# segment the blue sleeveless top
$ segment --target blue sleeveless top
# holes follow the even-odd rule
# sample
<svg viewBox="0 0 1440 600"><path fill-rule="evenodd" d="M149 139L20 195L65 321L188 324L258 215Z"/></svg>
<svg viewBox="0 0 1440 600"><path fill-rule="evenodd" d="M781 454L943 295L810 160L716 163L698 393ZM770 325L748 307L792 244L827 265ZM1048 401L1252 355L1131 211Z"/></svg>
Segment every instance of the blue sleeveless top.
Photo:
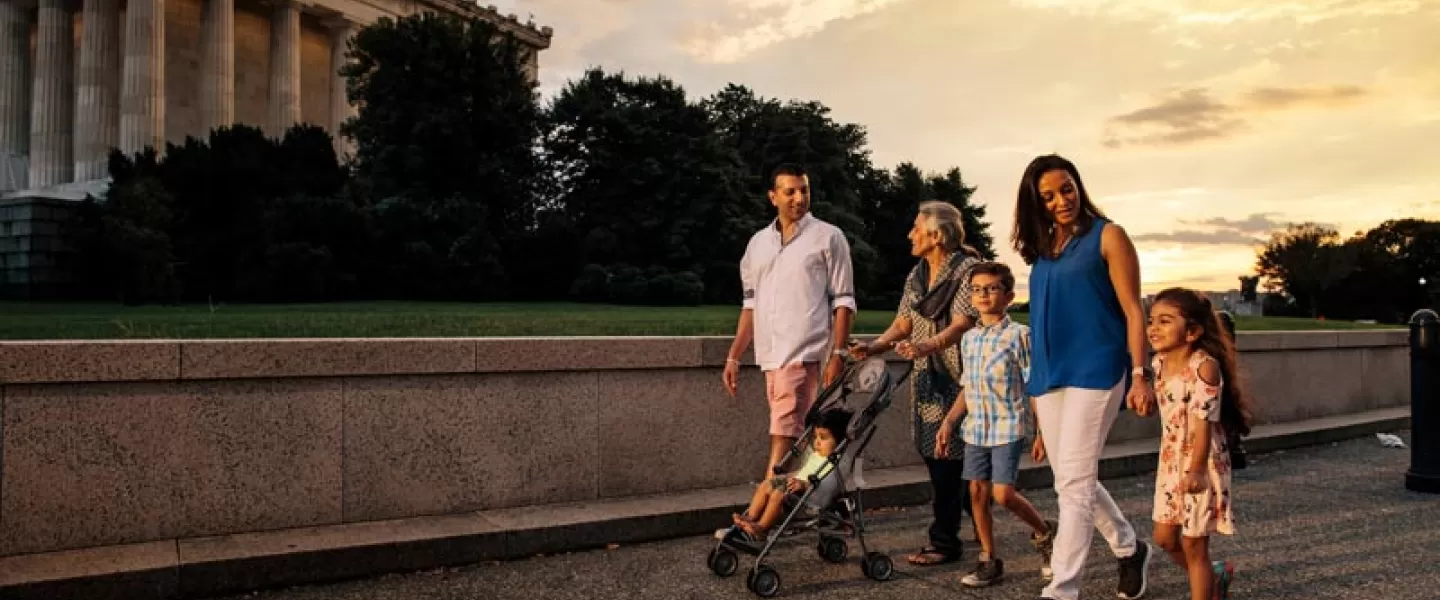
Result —
<svg viewBox="0 0 1440 600"><path fill-rule="evenodd" d="M1032 267L1029 280L1030 306L1030 326L1032 333L1032 368L1026 391L1029 396L1039 396L1058 388L1067 387L1107 391L1128 376L1129 352L1127 348L1125 318L1100 249L1103 230L1108 221L1097 217L1083 236L1071 239L1056 260L1042 255Z"/></svg>

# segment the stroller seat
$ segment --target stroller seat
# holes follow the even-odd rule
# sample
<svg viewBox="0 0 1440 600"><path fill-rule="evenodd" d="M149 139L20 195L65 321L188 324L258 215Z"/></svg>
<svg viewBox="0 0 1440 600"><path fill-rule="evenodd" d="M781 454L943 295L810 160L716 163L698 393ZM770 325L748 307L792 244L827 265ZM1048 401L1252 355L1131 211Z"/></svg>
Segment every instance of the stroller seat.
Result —
<svg viewBox="0 0 1440 600"><path fill-rule="evenodd" d="M747 586L758 596L769 597L779 592L779 573L763 561L779 539L813 529L819 533L818 554L828 562L844 562L848 552L846 538L856 538L864 554L860 565L864 576L877 581L887 581L893 574L893 563L885 553L869 551L864 536L863 491L866 487L861 456L876 432L876 418L889 406L891 396L910 371L898 378L892 376L883 358L874 357L859 363L848 361L842 378L821 392L805 416L805 430L776 467L777 474L808 452L820 415L838 408L851 414L843 439L829 457L834 467L811 479L812 486L794 502L786 504L783 522L774 527L765 539L753 539L738 527L723 528L716 532L718 543L706 560L713 573L724 577L734 574L738 566L737 551L756 556L755 564L747 578Z"/></svg>

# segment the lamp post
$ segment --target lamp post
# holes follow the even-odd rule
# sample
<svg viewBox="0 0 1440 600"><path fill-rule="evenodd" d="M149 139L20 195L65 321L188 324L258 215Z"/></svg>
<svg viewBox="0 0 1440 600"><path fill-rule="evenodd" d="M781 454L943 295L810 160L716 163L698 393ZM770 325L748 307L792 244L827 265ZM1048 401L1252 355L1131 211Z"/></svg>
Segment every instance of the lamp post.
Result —
<svg viewBox="0 0 1440 600"><path fill-rule="evenodd" d="M1440 493L1440 439L1433 434L1440 422L1440 315L1428 308L1417 311L1410 320L1410 336L1412 411L1411 467L1406 474L1405 487L1413 492Z"/></svg>

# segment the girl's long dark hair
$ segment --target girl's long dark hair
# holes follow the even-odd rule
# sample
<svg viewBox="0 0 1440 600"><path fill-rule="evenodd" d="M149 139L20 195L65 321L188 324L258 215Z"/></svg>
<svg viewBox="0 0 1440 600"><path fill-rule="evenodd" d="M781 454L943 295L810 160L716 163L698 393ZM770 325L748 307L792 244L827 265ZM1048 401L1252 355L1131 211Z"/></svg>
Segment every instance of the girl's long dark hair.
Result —
<svg viewBox="0 0 1440 600"><path fill-rule="evenodd" d="M1221 400L1221 423L1227 433L1243 436L1250 434L1253 416L1249 404L1249 399L1239 380L1235 346L1208 297L1201 293L1186 288L1168 288L1155 296L1154 304L1167 303L1177 308L1188 326L1200 327L1201 334L1192 347L1204 351L1218 362L1222 379Z"/></svg>
<svg viewBox="0 0 1440 600"><path fill-rule="evenodd" d="M1075 165L1061 156L1052 154L1035 157L1023 173L1019 187L1011 236L1012 246L1027 265L1032 265L1042 256L1051 255L1054 240L1053 221L1038 190L1038 183L1041 176L1050 171L1061 170L1068 172L1076 187L1078 199L1077 213L1079 227L1075 237L1083 236L1094 223L1095 218L1106 217L1091 201Z"/></svg>

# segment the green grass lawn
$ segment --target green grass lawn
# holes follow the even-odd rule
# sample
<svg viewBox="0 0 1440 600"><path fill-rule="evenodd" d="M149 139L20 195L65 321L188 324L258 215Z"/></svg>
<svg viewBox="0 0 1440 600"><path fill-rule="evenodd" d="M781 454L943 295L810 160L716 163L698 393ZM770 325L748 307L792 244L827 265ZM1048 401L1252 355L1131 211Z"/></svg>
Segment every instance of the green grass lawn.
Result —
<svg viewBox="0 0 1440 600"><path fill-rule="evenodd" d="M484 304L454 303L394 302L219 306L212 309L206 305L127 307L111 304L32 303L0 302L0 339L231 338L296 337L633 336L729 335L734 332L738 306L669 307L659 308L561 303ZM1296 330L1382 328L1348 322L1268 318L1239 318L1238 327L1243 330ZM869 309L861 312L855 330L859 335L883 332L894 313Z"/></svg>

